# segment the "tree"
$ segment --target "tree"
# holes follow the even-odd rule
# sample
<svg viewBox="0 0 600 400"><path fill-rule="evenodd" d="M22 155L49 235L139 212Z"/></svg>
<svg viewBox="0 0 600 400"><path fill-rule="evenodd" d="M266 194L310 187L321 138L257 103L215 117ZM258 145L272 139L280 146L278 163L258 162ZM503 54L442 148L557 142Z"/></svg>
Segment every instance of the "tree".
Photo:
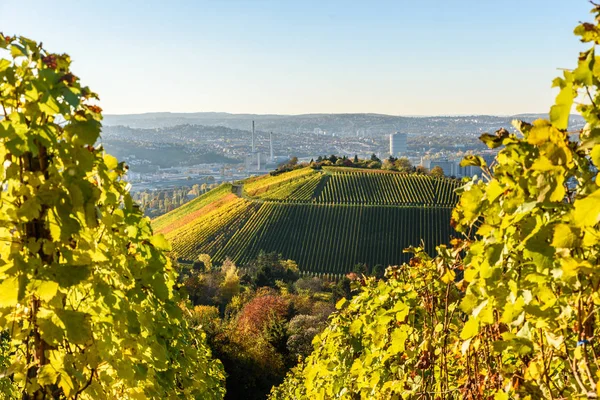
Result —
<svg viewBox="0 0 600 400"><path fill-rule="evenodd" d="M444 177L445 175L443 169L439 166L435 166L435 167L431 169L430 174L435 177Z"/></svg>
<svg viewBox="0 0 600 400"><path fill-rule="evenodd" d="M264 330L273 319L284 319L287 315L289 311L289 304L287 300L280 296L273 294L264 294L256 297L244 306L238 318L238 327L243 331L258 334L262 333Z"/></svg>
<svg viewBox="0 0 600 400"><path fill-rule="evenodd" d="M380 264L376 264L373 268L372 273L372 275L379 279L383 278L385 274L385 268L384 266Z"/></svg>
<svg viewBox="0 0 600 400"><path fill-rule="evenodd" d="M352 297L351 288L351 283L350 279L345 276L338 281L332 290L332 301L335 302L343 298L349 299Z"/></svg>
<svg viewBox="0 0 600 400"><path fill-rule="evenodd" d="M358 156L355 154L353 162L356 164L359 162Z"/></svg>
<svg viewBox="0 0 600 400"><path fill-rule="evenodd" d="M101 109L92 103L99 97L70 73L70 56L47 53L39 44L24 38L12 38L0 34L0 60L0 103L3 117L0 121L0 177L3 189L0 195L0 329L10 334L9 376L23 399L58 398L129 398L133 397L164 398L169 396L219 398L223 396L221 363L213 361L202 337L191 333L178 306L182 299L174 289L176 273L165 253L170 247L162 235L153 235L149 220L133 202L123 177L128 168L96 145L101 129ZM8 380L3 375L0 386Z"/></svg>
<svg viewBox="0 0 600 400"><path fill-rule="evenodd" d="M250 279L256 287L275 287L276 280L280 280L286 283L294 283L298 278L298 265L292 260L283 260L280 255L274 252L268 253L261 251L257 257L249 262L245 267L249 271Z"/></svg>
<svg viewBox="0 0 600 400"><path fill-rule="evenodd" d="M394 163L395 168L399 171L402 172L408 173L413 172L413 167L408 158L404 157L399 157Z"/></svg>
<svg viewBox="0 0 600 400"><path fill-rule="evenodd" d="M368 168L373 169L380 169L382 165L381 166L381 162L377 161L372 161L368 163Z"/></svg>
<svg viewBox="0 0 600 400"><path fill-rule="evenodd" d="M368 275L369 273L368 267L366 263L358 263L354 265L353 272L359 275Z"/></svg>
<svg viewBox="0 0 600 400"><path fill-rule="evenodd" d="M307 357L313 350L312 341L317 334L322 331L326 324L326 318L320 318L319 316L307 315L297 315L290 320L288 328L289 334L286 345L289 353L293 355L295 358L302 357Z"/></svg>
<svg viewBox="0 0 600 400"><path fill-rule="evenodd" d="M299 279L295 282L294 287L299 291L306 291L312 294L320 292L323 290L324 283L322 279L317 277L305 277Z"/></svg>
<svg viewBox="0 0 600 400"><path fill-rule="evenodd" d="M381 163L381 160L377 157L375 153L373 153L370 158L371 161Z"/></svg>
<svg viewBox="0 0 600 400"><path fill-rule="evenodd" d="M385 160L384 161L381 167L382 169L387 170L391 170L395 169L394 161L389 159L393 159L393 157L391 157Z"/></svg>
<svg viewBox="0 0 600 400"><path fill-rule="evenodd" d="M221 273L224 275L222 283L220 285L220 289L221 303L223 306L227 305L234 296L240 293L241 286L240 285L240 280L239 276L238 269L233 262L228 259L226 259L221 268Z"/></svg>

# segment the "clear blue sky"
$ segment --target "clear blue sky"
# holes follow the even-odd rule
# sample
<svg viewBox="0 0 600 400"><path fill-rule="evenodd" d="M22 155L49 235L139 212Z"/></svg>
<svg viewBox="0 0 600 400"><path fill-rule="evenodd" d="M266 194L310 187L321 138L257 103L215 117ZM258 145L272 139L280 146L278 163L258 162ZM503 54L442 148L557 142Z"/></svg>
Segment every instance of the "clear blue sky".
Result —
<svg viewBox="0 0 600 400"><path fill-rule="evenodd" d="M399 115L506 114L547 111L556 93L549 87L559 68L573 67L582 46L571 32L579 20L591 20L590 5L586 0L420 0L373 1L245 0L178 1L128 0L0 0L0 30L7 34L21 34L44 43L49 50L72 55L74 73L101 96L101 105L107 113L226 111L231 112L298 114L316 112L373 112Z"/></svg>

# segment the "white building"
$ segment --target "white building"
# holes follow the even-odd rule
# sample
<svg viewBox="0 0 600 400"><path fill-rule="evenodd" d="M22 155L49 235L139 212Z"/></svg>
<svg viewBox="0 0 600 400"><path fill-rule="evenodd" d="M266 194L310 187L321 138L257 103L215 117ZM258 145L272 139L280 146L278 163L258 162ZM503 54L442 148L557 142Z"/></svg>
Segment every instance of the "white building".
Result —
<svg viewBox="0 0 600 400"><path fill-rule="evenodd" d="M407 134L398 132L389 135L390 147L389 152L391 156L396 157L406 156L407 150Z"/></svg>

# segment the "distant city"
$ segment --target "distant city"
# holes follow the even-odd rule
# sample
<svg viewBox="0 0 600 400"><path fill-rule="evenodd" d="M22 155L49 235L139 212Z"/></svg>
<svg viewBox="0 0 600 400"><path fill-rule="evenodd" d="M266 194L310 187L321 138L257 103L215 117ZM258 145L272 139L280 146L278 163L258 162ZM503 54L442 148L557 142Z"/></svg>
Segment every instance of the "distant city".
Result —
<svg viewBox="0 0 600 400"><path fill-rule="evenodd" d="M512 119L534 120L546 116L534 114L507 116L473 116L403 117L375 114L317 114L293 116L210 113L177 114L165 113L151 113L135 115L109 115L104 118L103 144L107 151L126 161L130 167L128 178L134 183L133 190L152 190L236 180L273 170L293 157L305 162L333 154L340 156L367 158L374 154L381 159L407 157L413 166L422 166L429 169L439 166L446 176L463 177L478 174L478 168L460 167L459 163L465 155L475 153L483 156L490 164L496 154L477 139L484 132L492 133L501 127L510 128ZM575 115L570 122L570 130L583 128L583 119Z"/></svg>

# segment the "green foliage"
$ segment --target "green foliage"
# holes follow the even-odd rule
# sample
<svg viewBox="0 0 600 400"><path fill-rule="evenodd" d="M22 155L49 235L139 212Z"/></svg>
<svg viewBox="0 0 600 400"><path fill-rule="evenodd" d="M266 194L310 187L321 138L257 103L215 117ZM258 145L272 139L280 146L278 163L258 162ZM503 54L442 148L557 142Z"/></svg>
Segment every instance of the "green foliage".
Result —
<svg viewBox="0 0 600 400"><path fill-rule="evenodd" d="M334 398L353 399L405 398L532 399L599 398L600 393L600 349L597 339L599 335L600 192L598 176L600 161L600 76L594 49L600 42L600 6L594 5L595 24L583 23L574 30L584 42L591 42L591 49L580 54L577 67L553 81L559 91L547 121L515 122L516 134L501 128L495 135L485 134L480 139L491 148L500 148L492 171L476 157L466 158L464 165L482 165L484 179L469 180L460 191L460 200L453 213L453 223L457 231L465 234L465 242L454 240L452 249L440 247L438 256L432 260L419 251L409 265L389 269L387 281L367 281L364 290L350 301L343 299L337 305L341 309L324 332L315 338L313 353L272 392L272 399ZM568 130L569 114L574 103L587 123L576 141Z"/></svg>
<svg viewBox="0 0 600 400"><path fill-rule="evenodd" d="M439 278L440 268L453 272L459 265L461 248L449 249L441 248L440 256L433 260L419 249L415 249L416 255L411 264L388 269L388 279L376 281L372 278L366 281L363 290L350 301L343 298L336 304L341 311L330 320L327 329L313 339L314 351L300 366L292 370L283 385L273 388L271 399L299 399L304 398L327 399L337 398L352 399L427 398L437 393L454 393L471 379L477 379L475 370L457 369L455 361L461 354L461 347L457 346L456 339L464 324L458 311L459 291L451 280L443 281Z"/></svg>
<svg viewBox="0 0 600 400"><path fill-rule="evenodd" d="M123 177L127 167L95 145L101 130L101 109L92 103L97 97L69 71L70 59L67 55L50 54L32 40L0 35L0 69L0 149L2 190L0 196L0 330L10 334L10 348L0 380L3 389L11 381L22 398L222 398L222 364L213 360L201 334L191 333L182 317L179 294L173 290L177 275L164 253L171 248L162 235L153 235L150 223L133 202Z"/></svg>
<svg viewBox="0 0 600 400"><path fill-rule="evenodd" d="M10 335L8 331L0 331L0 374L4 375L8 370L10 363ZM4 400L13 399L17 398L17 388L11 380L0 377L0 400Z"/></svg>
<svg viewBox="0 0 600 400"><path fill-rule="evenodd" d="M278 280L284 283L292 283L298 279L298 267L294 261L282 259L281 255L274 252L268 253L261 251L256 258L252 260L245 265L249 281L256 287L275 287Z"/></svg>

